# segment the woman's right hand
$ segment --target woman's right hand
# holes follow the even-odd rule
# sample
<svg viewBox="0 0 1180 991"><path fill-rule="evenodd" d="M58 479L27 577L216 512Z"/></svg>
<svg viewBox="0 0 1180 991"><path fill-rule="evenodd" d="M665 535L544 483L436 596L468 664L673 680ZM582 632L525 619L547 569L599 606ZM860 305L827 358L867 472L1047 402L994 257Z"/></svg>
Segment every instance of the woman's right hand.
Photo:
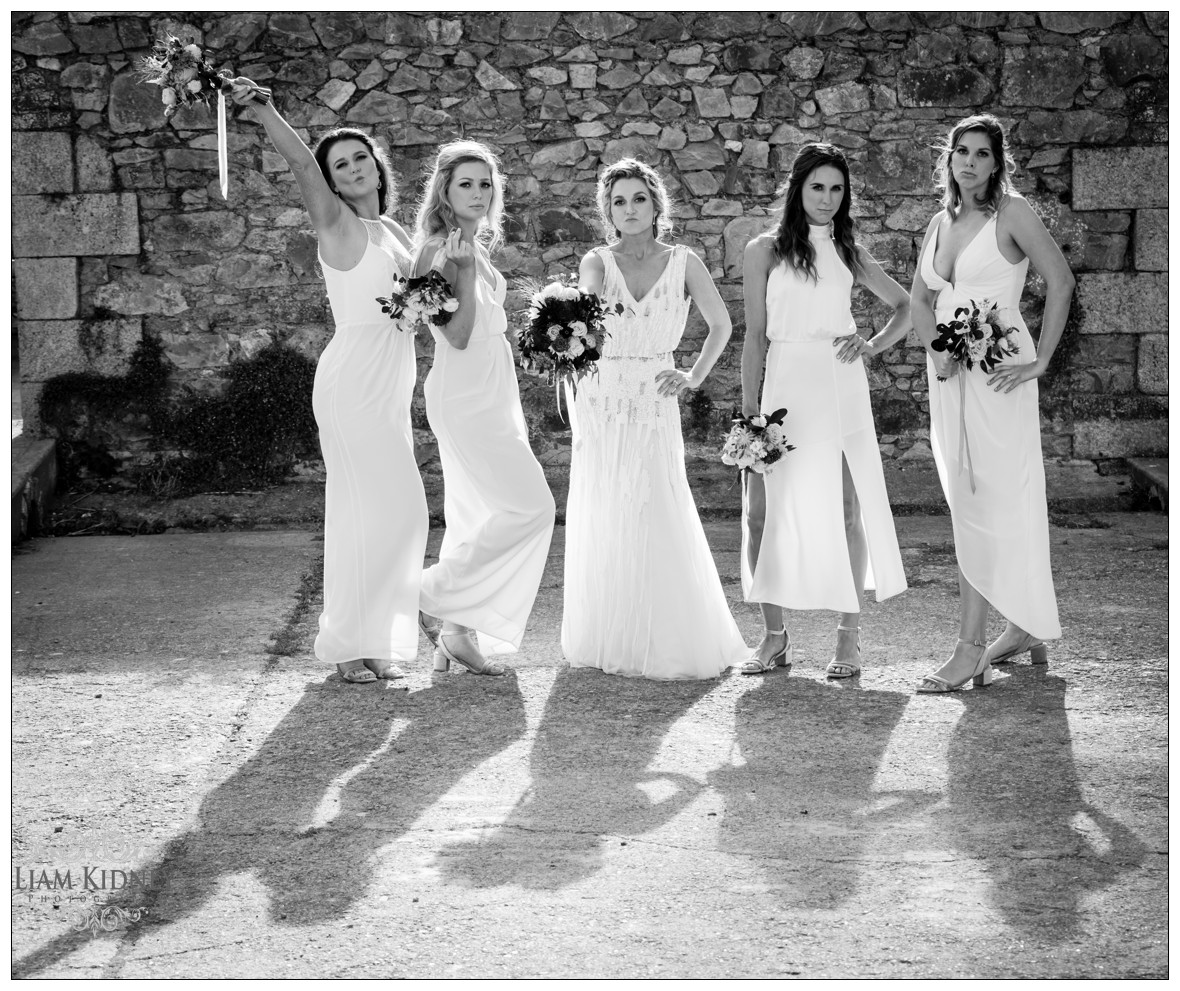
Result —
<svg viewBox="0 0 1180 991"><path fill-rule="evenodd" d="M259 95L266 94L269 98L269 91L244 76L239 76L229 81L231 99L236 105L243 106L266 101L257 99Z"/></svg>
<svg viewBox="0 0 1180 991"><path fill-rule="evenodd" d="M928 351L934 366L936 376L940 379L946 380L955 376L959 371L959 363L945 352L938 352Z"/></svg>
<svg viewBox="0 0 1180 991"><path fill-rule="evenodd" d="M460 270L471 268L475 263L475 253L473 244L462 239L462 231L457 228L450 232L443 247L447 260L453 263Z"/></svg>

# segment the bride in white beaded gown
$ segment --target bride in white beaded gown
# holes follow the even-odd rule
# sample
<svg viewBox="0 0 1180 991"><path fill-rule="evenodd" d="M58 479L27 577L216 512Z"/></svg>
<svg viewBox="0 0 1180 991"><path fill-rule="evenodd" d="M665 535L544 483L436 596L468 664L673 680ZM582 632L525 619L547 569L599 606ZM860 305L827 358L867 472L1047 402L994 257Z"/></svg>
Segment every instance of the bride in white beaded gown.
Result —
<svg viewBox="0 0 1180 991"><path fill-rule="evenodd" d="M641 162L627 158L605 169L598 184L598 204L605 224L619 239L586 254L580 268L581 284L599 294L608 305L623 304L623 315L609 315L597 375L584 378L570 397L573 445L567 513L562 648L571 667L596 667L608 673L655 679L713 678L746 656L746 647L732 616L687 482L678 397L683 390L698 388L722 352L732 330L728 313L702 261L684 246L669 246L656 238L671 228L668 198L659 174ZM677 371L673 357L694 300L710 329L692 372Z"/></svg>

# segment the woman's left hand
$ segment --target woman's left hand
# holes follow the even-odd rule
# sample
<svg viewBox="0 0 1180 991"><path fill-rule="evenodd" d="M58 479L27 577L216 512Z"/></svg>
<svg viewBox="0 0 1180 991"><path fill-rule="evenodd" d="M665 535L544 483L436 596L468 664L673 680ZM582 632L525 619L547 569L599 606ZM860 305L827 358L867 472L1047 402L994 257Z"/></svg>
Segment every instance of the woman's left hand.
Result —
<svg viewBox="0 0 1180 991"><path fill-rule="evenodd" d="M666 397L676 397L684 390L697 388L698 383L693 382L691 375L676 369L664 369L657 373L655 378L658 388L658 395Z"/></svg>
<svg viewBox="0 0 1180 991"><path fill-rule="evenodd" d="M833 341L833 347L839 347L836 358L845 363L850 363L860 358L872 357L874 353L872 346L869 341L860 335L856 333L838 338Z"/></svg>
<svg viewBox="0 0 1180 991"><path fill-rule="evenodd" d="M987 381L987 385L998 392L1009 393L1023 383L1038 378L1044 373L1045 369L1041 367L1039 362L1035 361L1030 363L1003 365L994 369Z"/></svg>

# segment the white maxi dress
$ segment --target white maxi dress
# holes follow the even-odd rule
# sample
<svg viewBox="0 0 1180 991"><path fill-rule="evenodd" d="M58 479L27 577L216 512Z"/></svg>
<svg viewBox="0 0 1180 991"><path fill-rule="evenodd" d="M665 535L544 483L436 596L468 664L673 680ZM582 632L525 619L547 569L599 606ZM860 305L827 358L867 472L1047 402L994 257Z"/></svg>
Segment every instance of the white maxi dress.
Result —
<svg viewBox="0 0 1180 991"><path fill-rule="evenodd" d="M414 451L409 409L417 373L413 335L396 330L375 299L390 294L394 276L409 271L410 258L382 222L363 220L370 238L359 264L347 271L339 271L320 261L336 329L317 364L312 399L326 471L324 554L324 604L314 649L318 659L335 664L358 659L409 661L416 657L418 649L417 607L423 557L428 533L428 510Z"/></svg>
<svg viewBox="0 0 1180 991"><path fill-rule="evenodd" d="M608 336L603 344L597 374L583 378L569 402L573 442L567 510L562 648L571 667L593 667L612 674L665 680L714 678L749 654L730 610L687 480L678 400L657 394L656 372L675 367L673 354L682 336L691 303L683 284L688 248L676 246L661 277L640 301L631 295L609 249L597 249L606 270L602 296L606 304L623 303L623 315L607 315Z"/></svg>
<svg viewBox="0 0 1180 991"><path fill-rule="evenodd" d="M849 559L844 521L842 460L846 458L861 508L869 561L866 583L880 601L904 591L907 587L884 478L863 361L840 362L833 341L856 330L850 307L854 276L839 256L828 225L809 227L818 279L811 280L782 261L768 275L766 293L768 352L760 409L767 414L784 407L789 411L783 424L788 442L796 446L764 477L766 514L756 569L750 570L747 552L742 555L745 599L789 608L858 612L858 592Z"/></svg>
<svg viewBox="0 0 1180 991"><path fill-rule="evenodd" d="M1010 393L999 393L986 385L988 375L977 365L942 382L937 380L932 360L928 360L932 450L951 514L958 564L968 582L1007 619L1040 640L1058 639L1061 633L1050 562L1050 547L1037 380L1026 381ZM1019 351L1004 363L1035 362L1036 348L1018 308L1028 268L1028 259L1012 265L999 251L995 217L991 217L956 260L953 285L937 274L933 262L938 236L937 227L920 262L920 274L928 288L936 292L935 317L938 324L950 321L959 305L998 303L1006 325L1018 328L1014 339ZM966 430L962 462L960 458L960 430Z"/></svg>
<svg viewBox="0 0 1180 991"><path fill-rule="evenodd" d="M422 572L420 603L424 612L477 630L480 650L486 655L514 652L519 648L545 567L554 524L555 505L542 469L530 447L511 347L506 337L505 278L492 267L496 283L490 286L477 267L475 283L476 321L466 349L456 349L432 326L436 356L424 384L427 418L437 439L443 472L445 529L438 562Z"/></svg>

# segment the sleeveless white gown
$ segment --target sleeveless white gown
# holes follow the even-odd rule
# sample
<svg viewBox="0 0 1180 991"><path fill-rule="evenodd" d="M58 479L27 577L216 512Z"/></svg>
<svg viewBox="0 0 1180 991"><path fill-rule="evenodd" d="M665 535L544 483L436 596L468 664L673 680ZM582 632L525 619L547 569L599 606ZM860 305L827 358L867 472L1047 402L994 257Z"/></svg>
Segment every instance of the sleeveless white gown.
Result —
<svg viewBox="0 0 1180 991"><path fill-rule="evenodd" d="M848 554L843 511L842 457L847 460L860 505L869 554L866 588L874 588L878 602L907 589L883 472L863 361L839 362L833 340L856 331L851 311L852 274L838 254L827 225L809 228L819 280L811 281L782 261L768 275L766 293L768 355L760 409L766 414L787 407L784 430L795 450L785 454L778 466L763 476L766 490L766 516L756 570L750 571L747 554L742 555L745 598L793 609L826 609L841 612L858 612L858 598ZM751 538L744 526L745 542Z"/></svg>
<svg viewBox="0 0 1180 991"><path fill-rule="evenodd" d="M608 673L655 679L699 679L715 677L747 656L748 650L733 619L687 482L678 400L658 395L655 374L674 367L673 353L682 336L691 303L683 290L687 247L676 246L664 272L642 300L633 300L608 248L597 249L605 267L604 302L624 304L625 313L606 317L609 336L603 345L597 374L582 378L575 397L568 391L573 444L567 512L562 647L571 667L596 667Z"/></svg>
<svg viewBox="0 0 1180 991"><path fill-rule="evenodd" d="M326 471L323 610L314 649L319 660L336 663L365 658L404 661L415 659L418 649L417 607L422 563L428 532L428 511L414 452L409 410L417 371L413 336L394 329L375 298L389 295L394 275L408 271L410 258L381 221L363 221L370 237L360 262L349 271L337 271L319 258L335 323L335 334L318 360L313 389L313 404Z"/></svg>
<svg viewBox="0 0 1180 991"><path fill-rule="evenodd" d="M932 361L928 357L932 448L943 489L951 511L958 564L967 580L1003 616L1040 640L1057 639L1061 634L1051 570L1044 468L1040 434L1039 390L1036 379L1021 384L1011 393L998 393L986 385L988 376L977 364L942 383L937 380ZM935 316L938 324L952 320L956 306L995 301L1004 312L1005 323L1016 327L1019 352L1004 363L1028 363L1036 360L1035 345L1018 309L1028 267L1027 258L1014 265L1002 256L997 243L996 217L992 217L962 252L955 265L953 285L937 274L933 262L938 235L936 226L918 270L929 289L936 291ZM958 461L961 409L974 472L975 492L971 490L968 467ZM966 407L960 401L961 387L965 390Z"/></svg>
<svg viewBox="0 0 1180 991"><path fill-rule="evenodd" d="M507 329L504 276L494 269L495 285L491 287L477 269L475 325L466 350L455 349L434 327L435 357L424 384L427 418L437 439L444 478L444 510L446 525L438 562L422 573L420 607L430 615L476 629L483 654L511 653L519 648L545 566L554 526L555 505L542 469L530 447Z"/></svg>

